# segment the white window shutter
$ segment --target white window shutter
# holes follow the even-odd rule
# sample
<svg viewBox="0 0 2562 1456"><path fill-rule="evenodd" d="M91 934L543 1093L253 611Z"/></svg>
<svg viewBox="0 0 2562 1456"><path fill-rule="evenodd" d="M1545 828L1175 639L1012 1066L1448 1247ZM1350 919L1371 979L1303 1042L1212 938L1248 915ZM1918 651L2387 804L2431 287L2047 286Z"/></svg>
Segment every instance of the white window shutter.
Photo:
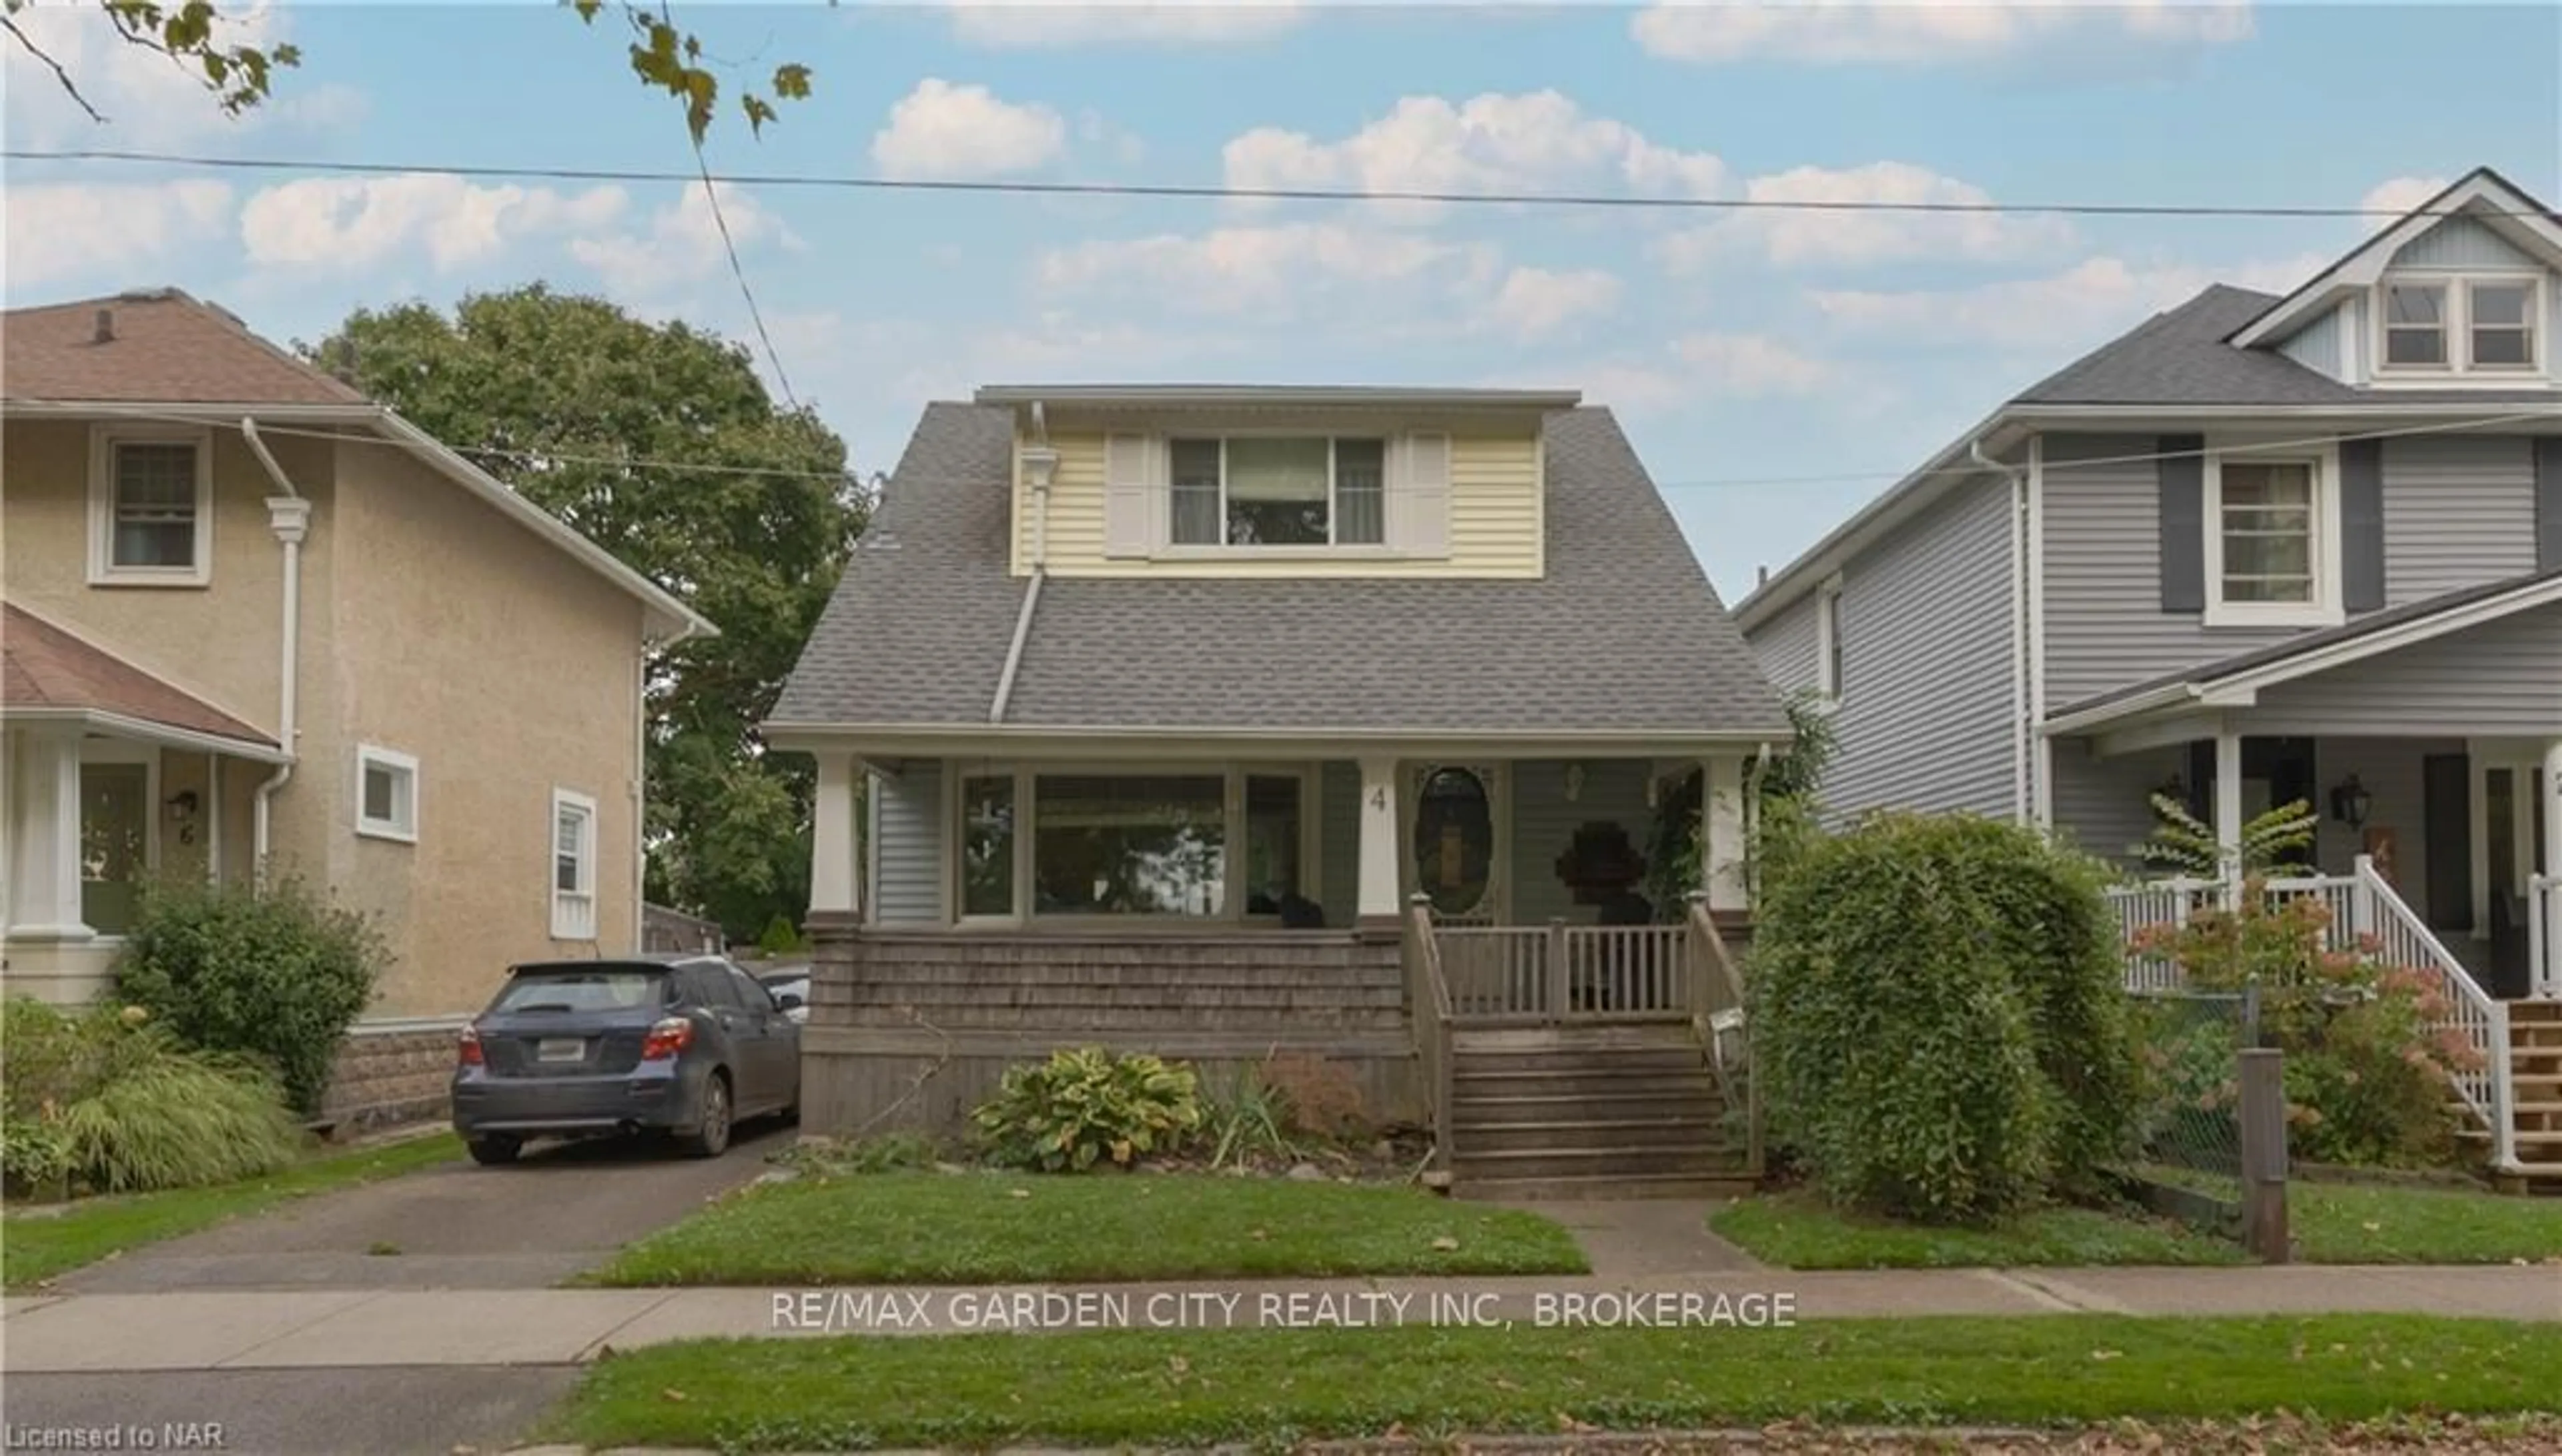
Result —
<svg viewBox="0 0 2562 1456"><path fill-rule="evenodd" d="M1407 555L1445 558L1449 552L1449 506L1452 439L1446 434L1411 434L1404 439L1389 497L1387 515L1388 539L1393 548Z"/></svg>
<svg viewBox="0 0 2562 1456"><path fill-rule="evenodd" d="M1104 547L1108 557L1132 557L1148 555L1151 548L1153 510L1151 500L1150 440L1144 435L1113 434L1106 438Z"/></svg>

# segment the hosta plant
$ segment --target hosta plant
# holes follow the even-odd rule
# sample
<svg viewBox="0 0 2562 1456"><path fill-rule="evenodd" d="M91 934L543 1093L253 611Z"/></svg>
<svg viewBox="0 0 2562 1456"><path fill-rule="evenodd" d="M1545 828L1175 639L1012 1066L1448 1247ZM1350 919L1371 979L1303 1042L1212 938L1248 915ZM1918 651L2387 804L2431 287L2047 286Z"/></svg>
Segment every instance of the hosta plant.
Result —
<svg viewBox="0 0 2562 1456"><path fill-rule="evenodd" d="M990 1160L1006 1166L1049 1172L1088 1170L1099 1163L1127 1169L1147 1155L1171 1151L1198 1130L1204 1119L1193 1069L1147 1054L1116 1054L1099 1047L1056 1050L1046 1062L1017 1065L1006 1071L997 1095L973 1113L973 1126Z"/></svg>

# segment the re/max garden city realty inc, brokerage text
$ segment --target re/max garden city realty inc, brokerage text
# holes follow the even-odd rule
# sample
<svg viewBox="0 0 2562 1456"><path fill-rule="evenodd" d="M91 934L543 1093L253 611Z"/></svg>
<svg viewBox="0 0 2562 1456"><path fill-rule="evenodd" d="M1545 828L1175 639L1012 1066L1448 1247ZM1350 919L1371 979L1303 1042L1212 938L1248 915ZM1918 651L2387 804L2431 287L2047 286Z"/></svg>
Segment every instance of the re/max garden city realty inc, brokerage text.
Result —
<svg viewBox="0 0 2562 1456"><path fill-rule="evenodd" d="M770 1320L774 1330L812 1332L1236 1328L1317 1329L1427 1325L1489 1328L1536 1327L1789 1328L1797 1323L1797 1299L1793 1291L1389 1290L1063 1290L1022 1288L978 1290L857 1289L775 1291Z"/></svg>

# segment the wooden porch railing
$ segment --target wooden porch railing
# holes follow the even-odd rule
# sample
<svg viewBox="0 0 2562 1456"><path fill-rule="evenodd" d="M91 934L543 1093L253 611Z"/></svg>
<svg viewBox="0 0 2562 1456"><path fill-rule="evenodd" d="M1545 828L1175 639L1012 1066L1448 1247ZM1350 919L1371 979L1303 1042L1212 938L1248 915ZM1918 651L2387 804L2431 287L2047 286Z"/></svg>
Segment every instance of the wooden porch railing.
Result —
<svg viewBox="0 0 2562 1456"><path fill-rule="evenodd" d="M1435 923L1432 927L1455 1012L1470 1019L1548 1022L1590 1019L1679 1018L1687 1014L1684 928L1674 925L1580 926L1554 919L1548 925L1499 927Z"/></svg>
<svg viewBox="0 0 2562 1456"><path fill-rule="evenodd" d="M1728 1110L1741 1113L1745 1124L1746 1175L1757 1181L1764 1172L1763 1122L1757 1077L1753 1073L1747 1037L1745 985L1740 967L1717 927L1704 892L1693 892L1688 899L1685 929L1689 951L1686 981L1689 1013L1695 1033L1706 1053Z"/></svg>
<svg viewBox="0 0 2562 1456"><path fill-rule="evenodd" d="M1446 1174L1451 1170L1450 1126L1454 1100L1451 1036L1454 1006L1443 967L1428 896L1417 894L1408 909L1403 960L1407 978L1407 992L1429 1124L1434 1133L1432 1168Z"/></svg>

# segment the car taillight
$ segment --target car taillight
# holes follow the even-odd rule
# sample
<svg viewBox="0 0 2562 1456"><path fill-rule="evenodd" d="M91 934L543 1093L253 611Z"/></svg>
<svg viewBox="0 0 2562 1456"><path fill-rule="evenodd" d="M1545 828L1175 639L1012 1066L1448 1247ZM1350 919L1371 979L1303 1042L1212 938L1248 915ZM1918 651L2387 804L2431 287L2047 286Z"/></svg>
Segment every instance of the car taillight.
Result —
<svg viewBox="0 0 2562 1456"><path fill-rule="evenodd" d="M643 1060L654 1060L671 1058L690 1045L695 1029L690 1019L682 1016L669 1016L654 1022L644 1037L641 1054Z"/></svg>
<svg viewBox="0 0 2562 1456"><path fill-rule="evenodd" d="M463 1066L478 1066L484 1064L483 1050L475 1028L466 1025L459 1033L457 1046L458 1064Z"/></svg>

